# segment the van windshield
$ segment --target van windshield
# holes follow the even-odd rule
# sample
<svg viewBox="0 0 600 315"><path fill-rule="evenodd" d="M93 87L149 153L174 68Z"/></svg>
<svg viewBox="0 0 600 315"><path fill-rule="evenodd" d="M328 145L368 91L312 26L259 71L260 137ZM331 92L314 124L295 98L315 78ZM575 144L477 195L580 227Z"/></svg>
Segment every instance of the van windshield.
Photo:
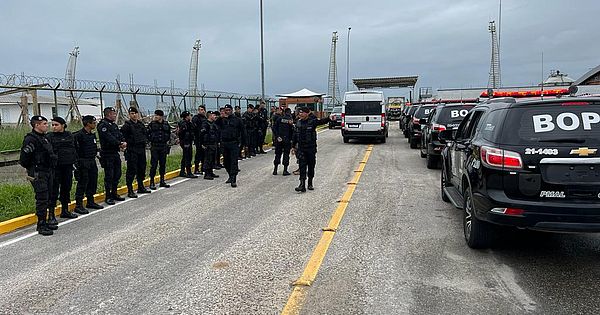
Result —
<svg viewBox="0 0 600 315"><path fill-rule="evenodd" d="M509 109L505 122L506 126L503 128L502 143L517 145L544 145L548 146L564 144L575 145L600 145L600 103L573 102L574 105L563 105L559 103L543 104L537 104L518 106Z"/></svg>
<svg viewBox="0 0 600 315"><path fill-rule="evenodd" d="M345 108L345 113L348 117L348 115L382 115L382 104L377 101L347 101Z"/></svg>

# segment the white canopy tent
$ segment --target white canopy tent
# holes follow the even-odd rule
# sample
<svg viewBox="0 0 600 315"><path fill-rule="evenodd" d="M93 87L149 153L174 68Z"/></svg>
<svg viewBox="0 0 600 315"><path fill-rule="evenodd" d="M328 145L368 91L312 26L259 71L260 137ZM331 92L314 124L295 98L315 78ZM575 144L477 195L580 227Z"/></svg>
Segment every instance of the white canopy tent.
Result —
<svg viewBox="0 0 600 315"><path fill-rule="evenodd" d="M292 93L286 94L281 94L277 95L278 97L295 98L314 97L321 97L327 94L323 93L319 93L311 91L305 88L304 88L300 90Z"/></svg>

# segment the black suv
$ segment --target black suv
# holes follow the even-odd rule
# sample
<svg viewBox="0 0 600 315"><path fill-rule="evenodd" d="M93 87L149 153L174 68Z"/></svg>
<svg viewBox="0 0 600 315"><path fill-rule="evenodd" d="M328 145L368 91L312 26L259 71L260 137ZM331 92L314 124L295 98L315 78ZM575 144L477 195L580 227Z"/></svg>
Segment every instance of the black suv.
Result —
<svg viewBox="0 0 600 315"><path fill-rule="evenodd" d="M476 104L443 104L439 105L432 110L427 118L423 118L419 121L423 125L420 149L420 156L426 159L427 168L431 169L438 168L442 150L446 146L438 141L438 136L439 132L449 129L450 130L457 129L462 120L475 105Z"/></svg>
<svg viewBox="0 0 600 315"><path fill-rule="evenodd" d="M400 128L403 132L404 137L407 138L409 137L408 128L408 126L411 120L412 120L412 116L417 109L418 109L419 105L413 104L412 106L408 107L405 113L404 112L399 123L400 124Z"/></svg>
<svg viewBox="0 0 600 315"><path fill-rule="evenodd" d="M407 125L406 130L408 130L408 141L410 145L410 148L414 149L417 148L421 141L422 132L421 127L421 119L427 117L429 114L437 105L420 105L414 112L411 117L408 121Z"/></svg>
<svg viewBox="0 0 600 315"><path fill-rule="evenodd" d="M498 225L553 232L600 232L600 129L600 97L564 97L555 99L519 101L511 98L493 99L474 107L464 119L456 131L447 130L440 133L439 140L449 142L442 155L441 193L443 201L450 201L457 207L463 209L464 236L468 245L473 248L485 248L490 246L499 230Z"/></svg>

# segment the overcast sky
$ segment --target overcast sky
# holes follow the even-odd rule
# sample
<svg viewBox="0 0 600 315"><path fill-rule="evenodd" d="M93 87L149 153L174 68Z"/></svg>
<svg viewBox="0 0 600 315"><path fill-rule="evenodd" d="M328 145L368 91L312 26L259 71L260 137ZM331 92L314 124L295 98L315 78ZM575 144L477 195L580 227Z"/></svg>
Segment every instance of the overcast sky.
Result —
<svg viewBox="0 0 600 315"><path fill-rule="evenodd" d="M202 41L199 70L199 83L207 89L260 94L260 37L258 0L198 0L194 1L174 0L82 1L0 0L0 15L3 26L0 73L20 73L64 77L69 51L76 45L81 47L76 71L79 79L113 81L118 73L127 81L129 73L133 73L138 84L152 84L156 78L161 86L168 86L173 79L177 87L187 88L191 48L196 38ZM346 88L347 27L351 25L350 44L350 77L419 75L418 86L443 87L487 86L490 58L490 38L487 22L498 17L498 1L484 0L443 1L363 0L328 1L324 0L264 0L266 93L272 95L296 91L304 87L326 93L332 31L340 31L337 57L341 92ZM576 79L591 68L600 64L600 42L596 28L600 2L591 0L563 1L523 0L504 0L501 29L502 85L537 84L553 69L558 69ZM404 95L404 91L393 91L386 94ZM542 50L544 54L544 74L541 61Z"/></svg>

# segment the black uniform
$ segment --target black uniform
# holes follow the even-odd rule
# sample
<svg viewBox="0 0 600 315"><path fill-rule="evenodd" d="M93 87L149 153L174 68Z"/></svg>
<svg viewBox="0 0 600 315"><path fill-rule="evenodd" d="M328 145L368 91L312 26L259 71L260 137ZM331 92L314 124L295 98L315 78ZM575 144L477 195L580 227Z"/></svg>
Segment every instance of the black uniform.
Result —
<svg viewBox="0 0 600 315"><path fill-rule="evenodd" d="M297 149L296 154L299 161L300 173L300 180L303 181L308 178L311 184L314 176L314 171L316 163L317 139L316 126L326 124L331 120L328 118L320 119L309 117L306 119L298 119L295 126L292 142L293 147Z"/></svg>
<svg viewBox="0 0 600 315"><path fill-rule="evenodd" d="M199 114L195 114L192 119L192 122L194 126L194 141L196 152L194 159L195 172L199 172L200 168L200 163L204 161L205 149L204 151L202 141L203 137L200 134L203 124L203 122L207 120L206 116Z"/></svg>
<svg viewBox="0 0 600 315"><path fill-rule="evenodd" d="M242 119L246 134L248 137L248 141L247 145L248 151L245 156L255 156L256 152L258 136L258 131L259 127L258 122L258 117L253 112L247 111L242 115Z"/></svg>
<svg viewBox="0 0 600 315"><path fill-rule="evenodd" d="M151 183L153 183L156 172L157 166L160 165L159 171L160 177L160 182L163 183L166 170L166 158L169 151L169 142L171 135L171 128L167 121L163 120L162 122L152 121L148 126L148 139L151 145L151 166L149 175Z"/></svg>
<svg viewBox="0 0 600 315"><path fill-rule="evenodd" d="M52 191L50 195L50 210L53 211L57 200L60 200L62 207L62 212L64 213L68 211L68 205L70 201L70 192L72 187L73 173L73 166L77 161L77 155L75 147L74 137L72 133L68 131L62 132L53 132L47 135L47 137L51 144L55 155L57 155L57 165L55 169L55 174Z"/></svg>
<svg viewBox="0 0 600 315"><path fill-rule="evenodd" d="M263 145L265 141L266 133L266 132L268 128L269 117L268 116L268 112L266 108L260 108L259 107L257 116L259 121L259 129L257 142L257 146L259 150L260 153L264 152L263 149Z"/></svg>
<svg viewBox="0 0 600 315"><path fill-rule="evenodd" d="M57 157L52 148L52 146L44 134L37 133L33 130L25 136L21 149L19 164L27 169L28 178L31 182L35 193L36 205L36 214L38 221L38 230L47 228L47 220L48 210L50 206L49 201L49 197L52 190L54 171L57 161Z"/></svg>
<svg viewBox="0 0 600 315"><path fill-rule="evenodd" d="M96 162L96 158L98 150L96 136L94 132L89 132L83 128L82 129L74 133L74 139L75 147L78 159L76 165L76 176L77 183L75 195L76 204L83 206L83 202L84 194L87 198L87 203L90 204L94 201L94 195L97 189L98 174L98 170Z"/></svg>
<svg viewBox="0 0 600 315"><path fill-rule="evenodd" d="M105 173L104 182L106 199L111 199L118 197L117 190L119 181L122 174L121 170L120 145L124 140L124 138L116 123L105 118L99 122L97 129L101 147L100 152L100 161Z"/></svg>
<svg viewBox="0 0 600 315"><path fill-rule="evenodd" d="M203 121L201 128L200 135L202 138L202 142L205 149L205 158L203 162L202 169L206 174L213 174L214 164L214 160L213 156L217 154L218 146L220 139L220 133L219 128L215 122L212 122L207 119Z"/></svg>
<svg viewBox="0 0 600 315"><path fill-rule="evenodd" d="M242 145L246 144L246 133L242 121L233 114L227 117L222 117L218 120L217 124L220 130L221 136L221 140L224 150L224 165L230 178L229 179L232 183L236 183L236 178L238 171L238 155L241 142Z"/></svg>
<svg viewBox="0 0 600 315"><path fill-rule="evenodd" d="M292 145L292 140L294 132L294 124L293 119L291 115L276 115L276 116L272 130L273 132L273 143L275 147L275 154L274 165L277 166L281 163L281 158L283 154L283 165L287 168L289 164L289 158L290 152Z"/></svg>
<svg viewBox="0 0 600 315"><path fill-rule="evenodd" d="M191 167L192 158L193 154L193 148L192 146L194 138L194 128L192 122L184 119L178 123L178 134L180 145L182 148L183 153L181 163L181 168L180 175L186 175L184 174L190 175L192 174Z"/></svg>
<svg viewBox="0 0 600 315"><path fill-rule="evenodd" d="M145 152L147 140L147 130L143 122L139 120L135 122L132 120L127 120L121 128L121 132L127 143L127 147L125 153L125 157L127 165L126 176L126 183L129 191L133 191L132 187L134 178L137 178L138 190L144 190L144 184L146 165L146 152Z"/></svg>

